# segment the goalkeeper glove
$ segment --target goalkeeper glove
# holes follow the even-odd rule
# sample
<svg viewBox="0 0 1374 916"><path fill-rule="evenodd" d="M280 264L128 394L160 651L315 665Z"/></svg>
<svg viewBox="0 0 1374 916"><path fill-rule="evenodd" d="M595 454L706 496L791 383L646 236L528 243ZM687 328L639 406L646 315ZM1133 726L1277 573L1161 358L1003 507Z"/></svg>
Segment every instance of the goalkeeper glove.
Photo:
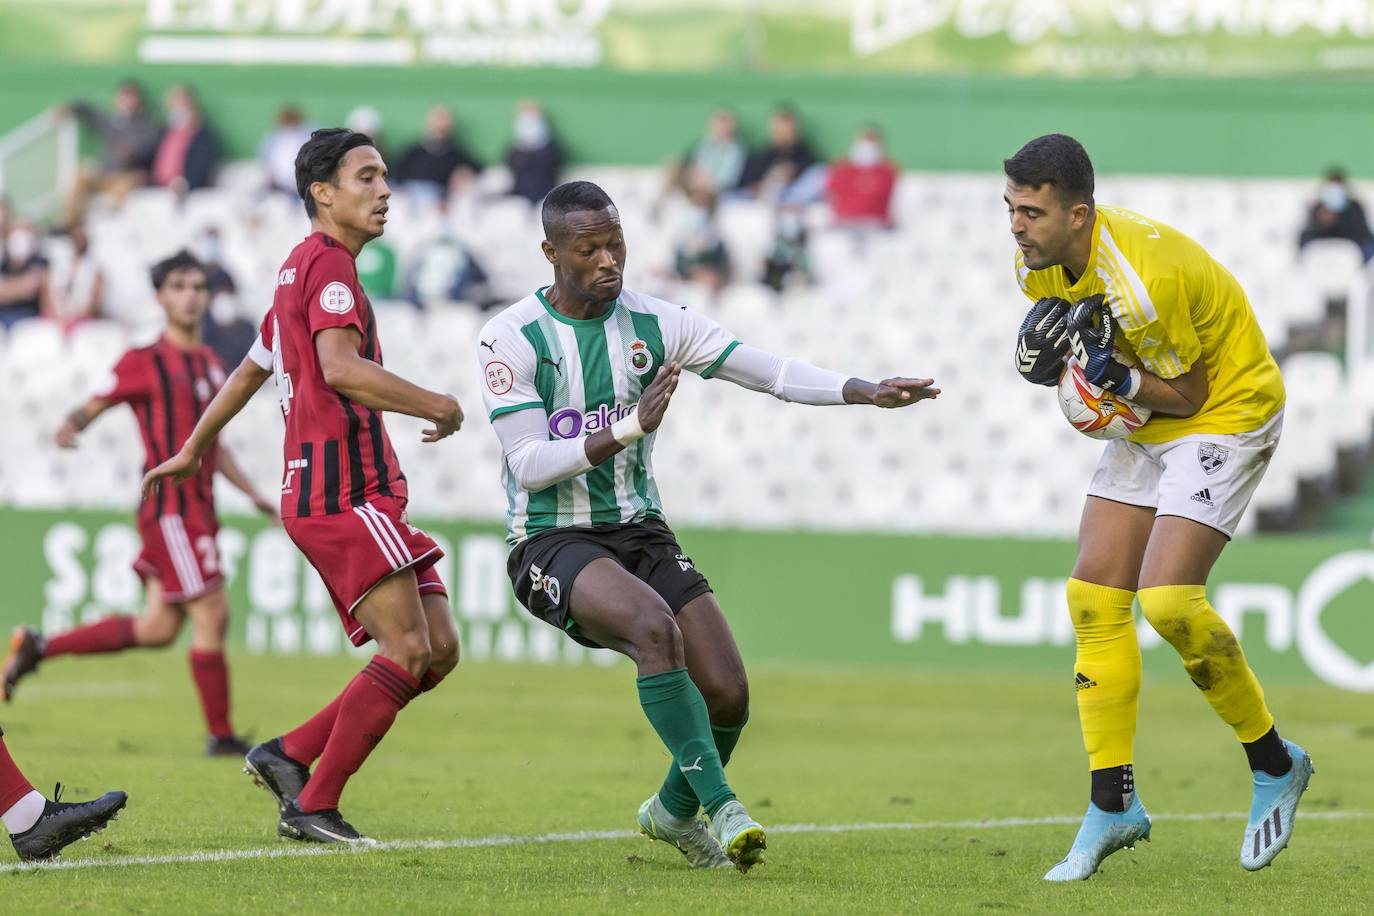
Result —
<svg viewBox="0 0 1374 916"><path fill-rule="evenodd" d="M1096 294L1081 299L1072 306L1067 319L1068 335L1073 356L1082 368L1084 376L1093 385L1127 398L1138 392L1141 382L1141 373L1114 359L1117 323L1103 295Z"/></svg>
<svg viewBox="0 0 1374 916"><path fill-rule="evenodd" d="M1019 330L1015 358L1015 367L1022 377L1033 384L1051 386L1057 384L1062 368L1063 359L1068 354L1070 345L1067 330L1067 315L1071 306L1065 300L1053 297L1044 297L1037 301L1026 315Z"/></svg>

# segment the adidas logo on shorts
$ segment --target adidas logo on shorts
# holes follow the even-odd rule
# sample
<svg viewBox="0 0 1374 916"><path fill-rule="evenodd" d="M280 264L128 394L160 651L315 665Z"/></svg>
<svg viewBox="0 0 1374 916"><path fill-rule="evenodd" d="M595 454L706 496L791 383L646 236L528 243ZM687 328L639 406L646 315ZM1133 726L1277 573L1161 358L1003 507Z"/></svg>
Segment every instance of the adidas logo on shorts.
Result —
<svg viewBox="0 0 1374 916"><path fill-rule="evenodd" d="M1214 504L1210 496L1210 492L1209 488L1203 488L1192 495L1191 500L1201 503L1212 508Z"/></svg>

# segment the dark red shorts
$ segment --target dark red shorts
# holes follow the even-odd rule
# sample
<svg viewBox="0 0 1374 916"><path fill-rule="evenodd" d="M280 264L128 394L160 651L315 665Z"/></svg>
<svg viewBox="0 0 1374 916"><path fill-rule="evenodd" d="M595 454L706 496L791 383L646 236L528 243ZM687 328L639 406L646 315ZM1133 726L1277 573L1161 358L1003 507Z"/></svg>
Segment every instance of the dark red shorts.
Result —
<svg viewBox="0 0 1374 916"><path fill-rule="evenodd" d="M162 587L164 600L175 603L193 600L219 589L223 581L216 539L218 526L203 524L174 514L138 521L143 548L133 567L142 580L158 579Z"/></svg>
<svg viewBox="0 0 1374 916"><path fill-rule="evenodd" d="M352 614L358 604L383 579L402 569L414 569L421 594L447 592L434 566L444 553L426 533L408 523L404 502L391 497L378 497L365 504L335 514L283 519L286 532L319 574L335 606L350 641L356 646L373 639Z"/></svg>

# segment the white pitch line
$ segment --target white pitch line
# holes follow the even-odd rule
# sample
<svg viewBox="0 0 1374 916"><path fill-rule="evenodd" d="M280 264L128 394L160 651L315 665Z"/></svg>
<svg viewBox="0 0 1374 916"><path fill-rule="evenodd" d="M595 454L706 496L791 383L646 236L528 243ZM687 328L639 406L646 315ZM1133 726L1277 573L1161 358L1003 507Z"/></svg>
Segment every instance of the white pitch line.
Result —
<svg viewBox="0 0 1374 916"><path fill-rule="evenodd" d="M293 845L268 848L210 851L159 856L123 857L0 865L0 874L36 870L59 870L208 863L317 856L350 855L400 851L467 849L628 839L640 836L639 832L627 830L552 833L529 835L497 835L468 838L393 841L361 846L327 845ZM1009 818L994 820L933 821L919 822L867 822L828 825L807 823L776 825L766 829L773 834L831 834L888 831L959 830L983 830L1033 826L1074 825L1081 822L1082 817L1065 815L1034 818ZM1153 821L1243 820L1249 815L1237 812L1150 815ZM1371 813L1350 811L1320 811L1302 814L1302 820L1342 820L1368 818Z"/></svg>

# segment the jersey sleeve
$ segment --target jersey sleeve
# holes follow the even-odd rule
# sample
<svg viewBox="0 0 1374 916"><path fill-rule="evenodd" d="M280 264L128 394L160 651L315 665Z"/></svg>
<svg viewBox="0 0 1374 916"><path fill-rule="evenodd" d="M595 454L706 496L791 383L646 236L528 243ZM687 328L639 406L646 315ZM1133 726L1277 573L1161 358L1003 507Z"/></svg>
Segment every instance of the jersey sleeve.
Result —
<svg viewBox="0 0 1374 916"><path fill-rule="evenodd" d="M719 369L729 355L740 343L730 332L708 317L685 307L676 308L669 305L669 320L665 321L665 348L667 361L680 363L685 370L695 373L705 379L711 378Z"/></svg>
<svg viewBox="0 0 1374 916"><path fill-rule="evenodd" d="M275 325L272 318L273 312L269 310L261 323L258 334L248 352L248 357L261 369L268 371L272 370L274 365L273 354Z"/></svg>
<svg viewBox="0 0 1374 916"><path fill-rule="evenodd" d="M145 400L151 396L152 386L148 362L144 355L138 351L129 351L121 357L107 376L97 384L92 394L93 398L112 403L126 403Z"/></svg>
<svg viewBox="0 0 1374 916"><path fill-rule="evenodd" d="M493 335L485 329L479 336L477 350L481 390L489 421L503 415L535 408L544 409L545 405L535 385L536 365L534 350L521 335ZM484 339L493 340L493 349L488 349L480 342ZM498 341L499 336L507 337Z"/></svg>
<svg viewBox="0 0 1374 916"><path fill-rule="evenodd" d="M308 326L312 337L324 329L352 327L365 337L366 332L360 297L356 290L356 269L347 252L341 248L330 248L324 250L308 267L302 291Z"/></svg>
<svg viewBox="0 0 1374 916"><path fill-rule="evenodd" d="M1177 275L1148 280L1131 290L1119 306L1119 324L1142 367L1160 378L1173 379L1189 371L1201 353L1201 344L1192 321L1186 282Z"/></svg>

